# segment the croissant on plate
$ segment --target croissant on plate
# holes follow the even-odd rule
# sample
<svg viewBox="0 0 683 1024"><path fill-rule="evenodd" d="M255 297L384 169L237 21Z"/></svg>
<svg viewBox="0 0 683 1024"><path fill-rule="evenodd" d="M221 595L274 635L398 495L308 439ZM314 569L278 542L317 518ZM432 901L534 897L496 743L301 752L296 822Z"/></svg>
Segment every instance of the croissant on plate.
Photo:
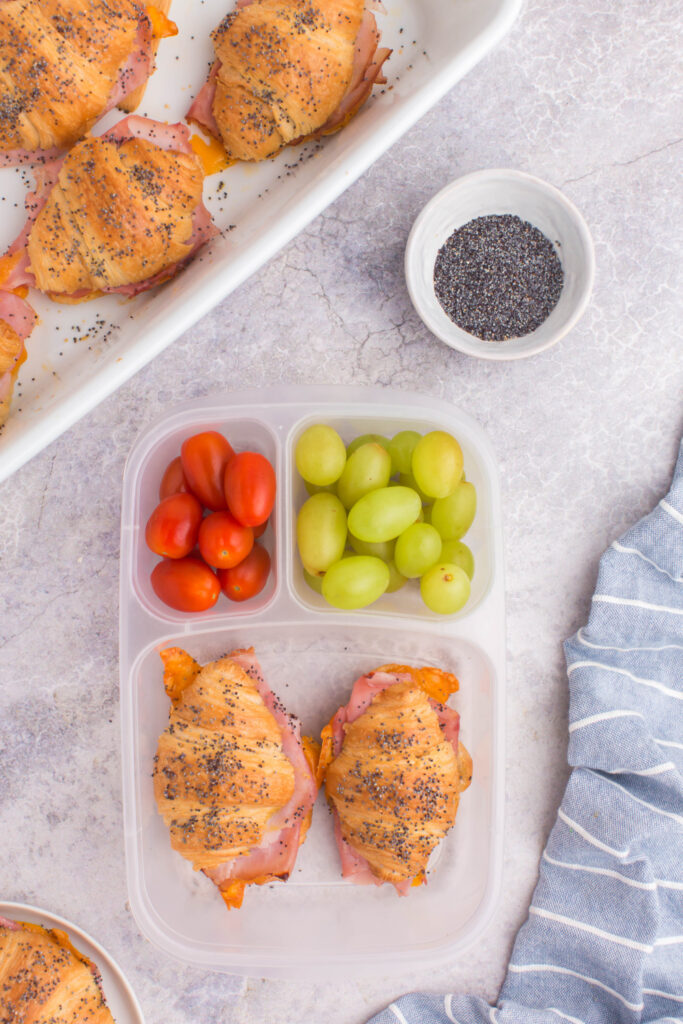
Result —
<svg viewBox="0 0 683 1024"><path fill-rule="evenodd" d="M240 907L246 885L288 879L308 828L318 789L313 766L318 754L312 741L301 737L299 720L287 713L267 685L252 649L236 651L201 668L184 650L173 648L161 652L166 690L172 702L168 726L159 739L154 768L154 790L158 808L170 832L171 846L217 885L228 908Z"/></svg>
<svg viewBox="0 0 683 1024"><path fill-rule="evenodd" d="M0 1024L27 1022L39 1024L114 1024L114 1019L107 1007L101 987L99 973L95 965L73 947L64 932L0 917Z"/></svg>
<svg viewBox="0 0 683 1024"><path fill-rule="evenodd" d="M0 167L51 158L80 139L103 114L117 105L130 112L140 103L147 79L154 69L154 55L159 38L178 31L166 17L171 0L155 0L155 6L146 7L136 0L1 0L0 13Z"/></svg>
<svg viewBox="0 0 683 1024"><path fill-rule="evenodd" d="M322 734L323 743L319 766L319 780L324 779L326 796L332 808L343 876L357 883L393 884L401 895L424 880L429 855L454 824L461 792L471 783L472 759L459 739L459 715L444 703L459 686L455 677L438 669L387 665L357 680L347 705L340 708Z"/></svg>
<svg viewBox="0 0 683 1024"><path fill-rule="evenodd" d="M380 36L373 13L364 9L365 0L249 0L227 15L212 35L216 59L208 79L189 110L187 117L221 140L229 159L253 161L271 157L286 145L339 130L367 99L375 82L385 82L380 71L391 50L377 49Z"/></svg>

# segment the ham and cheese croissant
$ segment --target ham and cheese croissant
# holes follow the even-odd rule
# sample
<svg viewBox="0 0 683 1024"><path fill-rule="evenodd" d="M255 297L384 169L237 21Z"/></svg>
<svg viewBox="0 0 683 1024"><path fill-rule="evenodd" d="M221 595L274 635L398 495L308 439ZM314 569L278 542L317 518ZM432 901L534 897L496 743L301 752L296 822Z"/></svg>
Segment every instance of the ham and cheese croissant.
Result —
<svg viewBox="0 0 683 1024"><path fill-rule="evenodd" d="M364 10L364 0L249 0L239 3L212 34L216 58L208 80L191 107L187 116L223 142L228 159L254 161L271 157L286 145L339 130L367 99L375 82L382 82L381 69L391 50L377 50L379 35L373 14Z"/></svg>
<svg viewBox="0 0 683 1024"><path fill-rule="evenodd" d="M459 739L459 715L443 702L459 687L456 677L435 668L416 669L407 666L386 665L356 681L348 705L340 708L322 734L323 741L318 773L319 781L324 779L326 795L333 811L343 876L357 883L393 884L401 895L424 880L427 861L436 846L454 824L461 792L471 783L472 761Z"/></svg>
<svg viewBox="0 0 683 1024"><path fill-rule="evenodd" d="M159 38L178 31L165 16L171 0L158 0L148 8L136 0L1 0L0 13L0 166L50 159L81 138L102 115L117 105L131 112L140 101L147 79L154 69L154 55Z"/></svg>
<svg viewBox="0 0 683 1024"><path fill-rule="evenodd" d="M160 652L165 666L164 683L172 703L168 726L159 739L154 768L154 788L158 809L170 831L171 846L217 885L228 908L240 907L246 885L288 879L309 825L318 788L312 764L317 760L317 750L311 740L301 738L299 720L286 713L267 685L252 649L237 651L201 668L185 651L173 648Z"/></svg>
<svg viewBox="0 0 683 1024"><path fill-rule="evenodd" d="M27 285L38 289L57 302L80 302L108 292L132 296L173 277L215 231L202 200L203 172L189 144L189 132L184 125L169 125L132 115L103 135L81 141L63 158L36 169L38 189L27 198L28 223L0 264L0 288L10 290Z"/></svg>
<svg viewBox="0 0 683 1024"><path fill-rule="evenodd" d="M101 989L99 973L95 965L73 947L64 932L32 924L17 922L0 917L0 1020L48 1024L114 1024L114 1019L108 1009Z"/></svg>

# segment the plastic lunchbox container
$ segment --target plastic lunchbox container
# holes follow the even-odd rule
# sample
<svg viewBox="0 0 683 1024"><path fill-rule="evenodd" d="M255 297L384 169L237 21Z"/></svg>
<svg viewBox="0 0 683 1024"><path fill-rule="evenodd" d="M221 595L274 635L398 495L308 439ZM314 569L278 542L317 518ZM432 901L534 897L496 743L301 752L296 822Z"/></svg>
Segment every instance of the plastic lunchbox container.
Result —
<svg viewBox="0 0 683 1024"><path fill-rule="evenodd" d="M205 398L176 407L143 431L130 453L125 471L122 508L120 649L124 819L129 899L137 924L150 942L182 961L225 972L265 977L336 978L436 964L450 958L482 929L496 904L502 868L504 753L503 741L505 647L501 512L496 461L486 436L471 417L432 397L386 389L286 387ZM270 687L302 722L304 733L315 736L347 698L355 678L385 663L433 664L456 673L461 689L449 701L461 713L461 735L474 760L473 782L461 799L456 824L430 860L427 883L401 899L391 886L355 886L342 879L330 818L322 794L314 810L313 823L288 882L248 888L241 910L227 911L215 886L173 850L153 797L152 769L157 740L168 720L168 700L163 689L160 649L182 645L202 664L238 647L254 646ZM364 433L393 434L402 429L444 429L455 435L463 448L466 476L477 487L479 511L465 540L473 550L476 566L470 601L458 615L441 617L425 608L415 587L406 587L359 612L342 612L330 607L305 584L295 545L295 515L307 495L292 462L297 437L313 421L332 424L347 442ZM209 427L223 432L236 450L259 450L271 460L277 473L278 495L272 521L262 539L272 556L273 572L264 592L249 601L235 605L222 596L211 611L189 616L162 605L151 589L148 576L156 559L144 544L144 525L157 501L160 476L187 436Z"/></svg>

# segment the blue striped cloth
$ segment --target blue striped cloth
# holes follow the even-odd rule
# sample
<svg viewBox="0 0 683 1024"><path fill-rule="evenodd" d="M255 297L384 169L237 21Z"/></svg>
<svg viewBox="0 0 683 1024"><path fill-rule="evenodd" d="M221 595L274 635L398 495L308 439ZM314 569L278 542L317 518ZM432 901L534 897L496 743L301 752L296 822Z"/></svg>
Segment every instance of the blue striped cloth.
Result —
<svg viewBox="0 0 683 1024"><path fill-rule="evenodd" d="M683 454L680 450L671 491L649 515L613 544L602 557L588 624L565 644L570 693L569 760L573 770L543 857L528 919L518 934L496 1008L479 999L460 995L407 994L374 1018L370 1024L634 1024L683 1024L683 586Z"/></svg>

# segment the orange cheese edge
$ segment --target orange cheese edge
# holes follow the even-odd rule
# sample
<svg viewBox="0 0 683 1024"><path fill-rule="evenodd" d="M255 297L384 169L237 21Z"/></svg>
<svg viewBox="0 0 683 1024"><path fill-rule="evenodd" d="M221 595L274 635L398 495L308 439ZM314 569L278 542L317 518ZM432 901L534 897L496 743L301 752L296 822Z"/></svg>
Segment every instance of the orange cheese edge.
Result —
<svg viewBox="0 0 683 1024"><path fill-rule="evenodd" d="M174 36L178 34L178 28L176 24L168 18L164 12L157 7L152 5L148 5L145 10L151 24L154 37L160 39Z"/></svg>

